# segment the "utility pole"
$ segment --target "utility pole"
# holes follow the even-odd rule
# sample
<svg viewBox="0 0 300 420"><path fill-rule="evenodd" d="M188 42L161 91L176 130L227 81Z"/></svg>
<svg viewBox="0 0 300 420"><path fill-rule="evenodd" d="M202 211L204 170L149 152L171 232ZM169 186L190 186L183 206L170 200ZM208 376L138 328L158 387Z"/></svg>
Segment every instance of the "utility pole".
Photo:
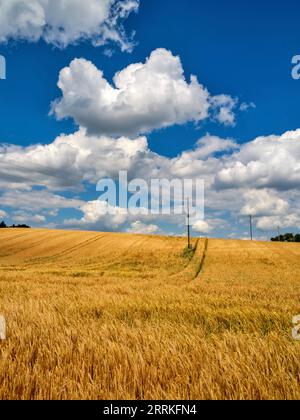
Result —
<svg viewBox="0 0 300 420"><path fill-rule="evenodd" d="M190 225L190 207L189 198L187 198L187 226L188 242L188 249L191 249L191 242Z"/></svg>
<svg viewBox="0 0 300 420"><path fill-rule="evenodd" d="M278 242L280 242L280 228L278 225Z"/></svg>
<svg viewBox="0 0 300 420"><path fill-rule="evenodd" d="M253 241L253 226L252 219L252 215L249 216L250 220L250 233L251 241Z"/></svg>

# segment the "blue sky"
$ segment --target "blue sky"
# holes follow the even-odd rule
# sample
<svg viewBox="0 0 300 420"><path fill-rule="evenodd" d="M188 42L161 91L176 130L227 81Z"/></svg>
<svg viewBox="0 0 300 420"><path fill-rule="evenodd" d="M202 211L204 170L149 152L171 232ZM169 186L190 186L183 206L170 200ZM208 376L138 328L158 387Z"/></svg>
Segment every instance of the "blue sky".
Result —
<svg viewBox="0 0 300 420"><path fill-rule="evenodd" d="M0 80L0 143L24 147L51 144L61 133L72 134L78 130L74 115L61 121L54 115L49 115L51 102L63 95L57 85L59 72L77 58L83 58L104 72L104 78L111 83L115 73L134 63L144 63L153 51L163 48L180 57L187 83L192 73L212 96L223 94L236 99L234 124L222 124L214 118L206 118L197 122L174 123L163 129L160 124L147 132L136 134L147 136L149 150L162 157L171 159L180 156L182 152L197 149L197 141L208 133L224 140L231 138L237 145L250 144L255 148L254 139L261 135L275 153L287 159L283 165L288 163L288 158L298 158L293 147L290 151L290 143L277 151L278 141L274 140L268 141L268 136L275 135L279 138L287 132L295 132L300 127L299 116L300 81L291 79L292 57L300 53L300 38L298 28L300 4L293 0L272 2L211 0L207 2L176 0L141 0L138 9L121 21L128 36L135 31L133 51L122 51L120 44L110 40L102 46L94 46L91 38L78 39L75 46L72 40L61 49L42 39L33 39L26 34L22 38L11 30L0 32L0 52L7 60L7 80ZM258 175L255 182L244 174L244 186L232 181L229 189L224 180L224 171L228 171L240 160L247 170L255 165L253 155L259 154L258 162L261 166L269 154L264 144L245 157L245 151L210 170L209 184L222 186L211 193L211 201L220 200L224 206L209 204L206 210L211 223L209 234L213 236L245 236L248 225L243 226L245 207L252 207L257 218L263 220L258 226L257 236L264 238L272 232L271 226L282 222L282 229L296 230L300 224L295 206L297 185L296 181L290 186L289 178L298 179L298 168L295 174L283 174L277 182L271 168L265 169L268 174ZM27 220L32 224L63 227L65 221L82 217L82 206L49 210L25 207L16 198L12 207L5 198L0 210L12 219ZM19 178L12 186L1 184L2 195L12 195L14 191L46 191L54 195L87 202L97 199L93 182L84 183L86 191L63 188L56 189L30 183L25 186ZM168 230L164 222L157 221L157 225L163 230L179 233L183 226L173 226ZM234 211L227 203L241 196L246 197L244 202L238 202ZM110 228L106 225L87 223L87 228ZM240 111L241 103L250 107L245 111ZM268 208L261 210L262 203L270 202ZM297 146L300 141L293 134L292 140ZM7 17L0 9L0 22ZM213 159L224 154L216 150ZM117 229L128 229L128 225L121 224ZM215 170L216 179L212 182L211 175ZM191 156L191 166L194 162L195 156ZM33 220L33 214L41 217ZM261 181L267 177L269 182Z"/></svg>

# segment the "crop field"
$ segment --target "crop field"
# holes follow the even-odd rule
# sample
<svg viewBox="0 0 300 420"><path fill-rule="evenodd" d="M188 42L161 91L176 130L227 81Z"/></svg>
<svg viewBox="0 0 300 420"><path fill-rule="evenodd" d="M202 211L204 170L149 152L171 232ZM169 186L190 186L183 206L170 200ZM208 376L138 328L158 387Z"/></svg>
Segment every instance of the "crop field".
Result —
<svg viewBox="0 0 300 420"><path fill-rule="evenodd" d="M192 259L184 255L185 239L138 235L66 231L3 229L0 233L0 314L5 316L7 323L7 340L0 342L0 399L300 399L300 343L291 337L292 318L300 313L300 245L294 244L195 239L196 252Z"/></svg>

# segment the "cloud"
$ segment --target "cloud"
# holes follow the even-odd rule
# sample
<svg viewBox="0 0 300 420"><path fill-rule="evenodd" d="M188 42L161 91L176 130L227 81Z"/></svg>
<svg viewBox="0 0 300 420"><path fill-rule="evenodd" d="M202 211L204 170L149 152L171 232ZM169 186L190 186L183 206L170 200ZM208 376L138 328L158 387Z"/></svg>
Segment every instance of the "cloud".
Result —
<svg viewBox="0 0 300 420"><path fill-rule="evenodd" d="M138 11L139 5L139 0L21 0L0 0L0 42L6 42L10 40L24 40L32 42L36 42L41 39L45 40L48 43L63 48L80 41L87 40L91 42L94 46L104 45L108 42L114 42L118 44L123 51L130 51L133 45L132 40L126 36L122 23L132 12Z"/></svg>
<svg viewBox="0 0 300 420"><path fill-rule="evenodd" d="M71 118L80 126L86 128L89 134L105 135L115 137L124 136L133 137L159 129L168 127L176 124L180 125L190 122L200 122L208 118L211 112L216 112L216 118L221 122L231 126L234 122L233 106L237 102L227 95L212 97L206 88L199 83L196 76L191 76L190 81L185 80L184 72L180 58L165 49L158 49L153 51L145 63L132 64L115 74L112 85L105 79L102 71L97 68L93 63L84 59L74 59L69 66L61 70L58 85L62 92L62 97L52 103L52 112L58 119Z"/></svg>
<svg viewBox="0 0 300 420"><path fill-rule="evenodd" d="M222 94L212 97L210 100L214 110L214 117L217 121L226 126L234 126L236 123L234 110L238 104L238 100L227 95Z"/></svg>
<svg viewBox="0 0 300 420"><path fill-rule="evenodd" d="M29 190L34 186L39 186L58 191L63 191L71 189L76 190L80 189L83 181L97 183L99 179L107 176L115 177L120 169L129 171L134 167L138 167L143 155L148 151L147 139L143 137L133 140L123 137L116 139L101 137L86 136L86 131L82 129L69 136L61 135L52 143L48 145L37 145L26 147L0 145L0 188L9 189Z"/></svg>
<svg viewBox="0 0 300 420"><path fill-rule="evenodd" d="M7 216L7 213L5 211L1 210L0 211L0 218L3 218Z"/></svg>
<svg viewBox="0 0 300 420"><path fill-rule="evenodd" d="M271 229L274 225L298 227L300 218L299 205L300 198L298 178L300 151L300 130L286 133L280 136L261 137L243 145L239 145L232 139L224 139L207 134L198 141L193 149L185 151L174 158L168 158L150 151L146 137L131 139L126 137L114 138L88 135L85 129L81 129L77 132L69 136L61 135L50 145L36 145L28 147L10 146L0 146L0 185L2 189L1 204L4 208L19 209L28 214L32 213L44 216L57 216L59 209L67 208L81 211L83 216L66 220L64 226L84 229L117 230L125 231L149 225L155 226L176 225L183 229L184 217L138 216L140 224L134 225L137 221L137 216L130 216L122 209L116 209L115 215L102 214L97 207L96 183L105 177L117 179L120 170L128 170L128 179L141 178L149 183L151 179L203 179L205 183L205 206L210 218L203 222L195 223L195 233L207 234L212 230L229 229L224 223L224 219L231 219L230 226L237 226L240 215L254 214L258 229ZM247 167L249 162L260 169L245 177L232 171L240 165ZM75 198L63 198L65 190L69 192L68 197L73 193ZM225 182L224 173L231 175L230 182ZM94 196L91 201L91 186L94 186ZM281 165L281 161L287 161L286 165ZM76 196L81 190L80 199ZM90 192L85 195L85 188Z"/></svg>
<svg viewBox="0 0 300 420"><path fill-rule="evenodd" d="M251 190L244 193L244 198L246 202L245 206L241 210L241 214L245 216L248 215L263 217L261 216L267 216L282 215L287 213L289 209L289 203L281 198L275 193L271 191L265 190Z"/></svg>
<svg viewBox="0 0 300 420"><path fill-rule="evenodd" d="M273 135L266 137L263 136L241 146L239 151L235 153L229 158L224 167L216 176L216 186L221 189L228 188L268 188L285 191L299 188L300 184L300 130L287 132L280 136Z"/></svg>
<svg viewBox="0 0 300 420"><path fill-rule="evenodd" d="M69 190L80 191L85 183L95 184L104 177L117 178L120 170L128 171L129 178L142 178L148 180L152 178L164 178L204 177L207 182L212 182L215 173L222 169L223 165L221 160L215 158L214 154L231 152L238 146L231 140L223 140L217 137L208 135L198 141L194 150L184 152L171 160L150 151L146 137L131 139L124 137L115 139L104 136L88 136L83 128L77 132L68 136L60 135L53 143L46 145L36 145L28 147L10 146L0 146L0 187L4 190L10 189L27 190L37 186L56 191L65 191ZM41 200L46 203L49 200Z"/></svg>
<svg viewBox="0 0 300 420"><path fill-rule="evenodd" d="M65 227L79 229L105 231L121 231L138 234L162 234L162 229L155 223L174 224L178 226L183 226L184 216L172 215L151 214L149 209L139 209L138 215L137 214L119 206L112 206L105 201L95 200L85 202L79 208L80 212L82 212L82 217L78 219L77 218L67 219L63 222Z"/></svg>
<svg viewBox="0 0 300 420"><path fill-rule="evenodd" d="M40 191L6 191L0 196L1 204L6 207L14 208L18 208L23 210L40 211L40 210L55 209L79 208L83 204L83 200L73 199L69 199L62 196L53 194L45 190Z"/></svg>
<svg viewBox="0 0 300 420"><path fill-rule="evenodd" d="M140 234L145 234L150 235L157 234L161 232L160 228L156 225L152 224L146 224L140 221L136 221L132 223L129 229L127 229L128 234L129 233Z"/></svg>
<svg viewBox="0 0 300 420"><path fill-rule="evenodd" d="M107 202L95 200L84 203L80 208L81 212L83 213L83 217L80 219L69 219L64 222L65 226L88 229L90 228L95 229L95 228L104 231L117 230L124 226L128 219L128 214L126 210L118 207L114 207L110 206Z"/></svg>
<svg viewBox="0 0 300 420"><path fill-rule="evenodd" d="M203 220L199 220L195 222L192 227L193 231L197 232L198 233L206 234L210 233L213 229L213 228L207 221Z"/></svg>
<svg viewBox="0 0 300 420"><path fill-rule="evenodd" d="M231 153L235 150L239 148L235 141L230 139L223 139L217 136L213 136L209 134L207 134L201 138L197 141L196 146L193 151L186 151L181 154L181 159L192 161L197 160L204 161L209 158L215 156L213 155L220 154Z"/></svg>
<svg viewBox="0 0 300 420"><path fill-rule="evenodd" d="M241 102L240 108L239 106L240 111L245 112L249 111L251 109L255 109L256 107L255 103L251 102L249 103L243 102L242 104Z"/></svg>
<svg viewBox="0 0 300 420"><path fill-rule="evenodd" d="M18 223L22 223L22 224L26 223L30 223L39 224L37 225L43 224L46 222L46 218L44 215L34 214L23 212L18 212L14 214L12 218L13 218L14 222Z"/></svg>
<svg viewBox="0 0 300 420"><path fill-rule="evenodd" d="M277 232L277 228L280 227L280 229L293 228L295 228L300 229L300 216L299 214L291 213L292 214L287 214L283 217L275 216L265 217L259 218L256 222L256 228L262 231L270 231Z"/></svg>

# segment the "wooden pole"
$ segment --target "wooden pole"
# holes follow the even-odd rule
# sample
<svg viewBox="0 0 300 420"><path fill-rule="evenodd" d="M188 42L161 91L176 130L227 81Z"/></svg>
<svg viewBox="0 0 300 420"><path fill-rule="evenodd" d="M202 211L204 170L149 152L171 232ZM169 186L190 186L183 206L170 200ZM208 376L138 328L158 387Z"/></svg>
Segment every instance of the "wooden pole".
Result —
<svg viewBox="0 0 300 420"><path fill-rule="evenodd" d="M252 215L250 215L250 233L251 241L253 241L253 226L252 219Z"/></svg>
<svg viewBox="0 0 300 420"><path fill-rule="evenodd" d="M190 225L190 208L189 197L187 200L187 226L188 242L188 249L191 249L191 242Z"/></svg>

